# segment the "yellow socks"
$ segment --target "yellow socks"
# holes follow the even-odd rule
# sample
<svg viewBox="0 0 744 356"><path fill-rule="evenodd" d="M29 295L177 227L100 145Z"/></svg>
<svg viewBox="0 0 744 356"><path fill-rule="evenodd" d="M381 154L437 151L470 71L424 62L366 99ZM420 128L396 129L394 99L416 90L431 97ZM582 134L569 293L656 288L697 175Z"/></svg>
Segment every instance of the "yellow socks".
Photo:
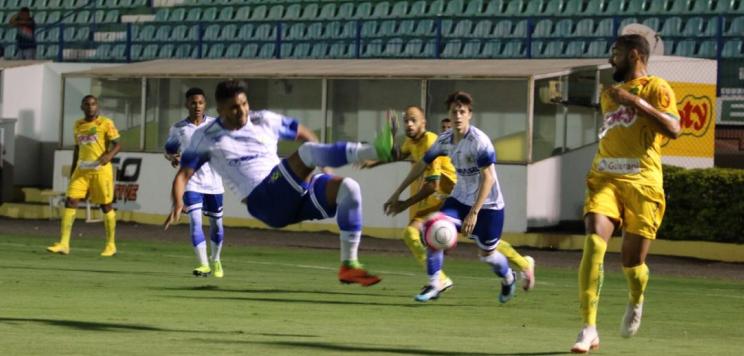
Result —
<svg viewBox="0 0 744 356"><path fill-rule="evenodd" d="M529 268L529 264L527 260L521 255L506 241L500 240L497 245L496 250L506 257L509 262L517 267L521 271L525 271Z"/></svg>
<svg viewBox="0 0 744 356"><path fill-rule="evenodd" d="M106 238L106 245L114 245L115 243L116 214L113 209L108 212L104 214L104 223Z"/></svg>
<svg viewBox="0 0 744 356"><path fill-rule="evenodd" d="M643 295L647 285L649 277L649 270L646 264L642 264L634 267L622 267L627 280L629 291L629 302L635 305L642 304L645 296Z"/></svg>
<svg viewBox="0 0 744 356"><path fill-rule="evenodd" d="M587 236L583 250L583 254L579 270L579 296L581 315L585 326L586 325L592 326L596 325L597 313L600 292L603 280L603 260L607 248L607 244L598 234L592 234Z"/></svg>
<svg viewBox="0 0 744 356"><path fill-rule="evenodd" d="M76 209L70 208L64 208L61 219L60 245L64 246L69 247L72 227L76 216Z"/></svg>
<svg viewBox="0 0 744 356"><path fill-rule="evenodd" d="M426 269L426 249L423 245L421 241L421 235L419 229L411 226L407 226L404 231L404 241L407 246L415 258L418 263Z"/></svg>

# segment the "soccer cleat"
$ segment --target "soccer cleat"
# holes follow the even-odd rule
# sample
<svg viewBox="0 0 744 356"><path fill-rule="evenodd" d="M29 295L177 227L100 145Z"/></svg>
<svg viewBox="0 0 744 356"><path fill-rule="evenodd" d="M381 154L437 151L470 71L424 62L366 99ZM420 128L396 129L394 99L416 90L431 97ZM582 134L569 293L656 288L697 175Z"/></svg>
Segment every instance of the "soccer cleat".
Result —
<svg viewBox="0 0 744 356"><path fill-rule="evenodd" d="M520 272L523 284L523 290L528 291L533 289L535 284L535 259L530 256L523 257L526 259L529 265L528 270Z"/></svg>
<svg viewBox="0 0 744 356"><path fill-rule="evenodd" d="M427 285L423 287L420 293L414 297L414 300L420 302L425 302L438 299L441 294L453 287L453 283L451 279L447 278L439 282L439 288L431 285Z"/></svg>
<svg viewBox="0 0 744 356"><path fill-rule="evenodd" d="M586 353L590 350L595 350L599 349L599 337L595 327L587 327L582 328L577 338L576 342L571 349L571 353Z"/></svg>
<svg viewBox="0 0 744 356"><path fill-rule="evenodd" d="M393 115L387 115L384 123L382 129L375 138L373 144L377 153L379 160L383 162L389 162L393 160L394 140L398 125L397 118Z"/></svg>
<svg viewBox="0 0 744 356"><path fill-rule="evenodd" d="M209 265L201 265L193 269L193 275L199 277L207 277L211 274L211 270L209 266Z"/></svg>
<svg viewBox="0 0 744 356"><path fill-rule="evenodd" d="M69 246L66 246L59 243L55 243L51 246L47 247L47 251L51 253L57 253L63 255L68 255L69 253Z"/></svg>
<svg viewBox="0 0 744 356"><path fill-rule="evenodd" d="M223 278L224 276L224 272L221 263L221 261L213 261L213 263L214 277L219 278Z"/></svg>
<svg viewBox="0 0 744 356"><path fill-rule="evenodd" d="M499 296L499 300L502 304L507 302L513 298L515 294L516 288L516 275L517 274L512 271L513 279L512 283L511 283L507 285L501 284L501 291Z"/></svg>
<svg viewBox="0 0 744 356"><path fill-rule="evenodd" d="M640 327L643 309L643 304L635 304L629 303L626 308L625 314L621 323L620 332L621 336L625 338L629 338L635 335Z"/></svg>
<svg viewBox="0 0 744 356"><path fill-rule="evenodd" d="M356 283L366 287L379 283L382 279L378 277L370 274L362 267L350 267L342 264L339 270L338 274L338 278L341 283L347 284L351 284Z"/></svg>
<svg viewBox="0 0 744 356"><path fill-rule="evenodd" d="M116 246L113 244L107 244L104 249L100 254L100 256L105 257L110 257L114 256L117 252Z"/></svg>

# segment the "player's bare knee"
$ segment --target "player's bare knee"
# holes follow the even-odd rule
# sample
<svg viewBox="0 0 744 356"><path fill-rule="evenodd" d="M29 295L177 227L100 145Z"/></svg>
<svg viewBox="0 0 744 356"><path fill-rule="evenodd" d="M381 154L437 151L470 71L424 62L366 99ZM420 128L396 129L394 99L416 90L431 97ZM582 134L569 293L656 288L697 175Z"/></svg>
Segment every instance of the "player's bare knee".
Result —
<svg viewBox="0 0 744 356"><path fill-rule="evenodd" d="M112 204L102 204L101 206L100 204L100 209L104 214L107 213L113 209L113 208Z"/></svg>
<svg viewBox="0 0 744 356"><path fill-rule="evenodd" d="M79 203L79 202L77 199L67 198L65 202L65 207L67 208L74 209L78 207Z"/></svg>

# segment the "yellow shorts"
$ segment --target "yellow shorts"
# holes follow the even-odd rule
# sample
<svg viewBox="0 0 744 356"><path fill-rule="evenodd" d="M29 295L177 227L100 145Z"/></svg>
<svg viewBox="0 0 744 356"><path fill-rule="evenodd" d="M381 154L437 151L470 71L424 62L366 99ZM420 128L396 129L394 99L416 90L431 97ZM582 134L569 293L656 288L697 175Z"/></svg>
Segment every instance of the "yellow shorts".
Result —
<svg viewBox="0 0 744 356"><path fill-rule="evenodd" d="M82 200L88 197L93 204L109 204L113 202L114 198L114 183L112 166L109 164L94 170L76 169L73 174L70 181L67 192L67 197L73 199Z"/></svg>
<svg viewBox="0 0 744 356"><path fill-rule="evenodd" d="M434 193L427 198L410 207L409 214L411 222L418 221L422 221L430 214L439 210L443 204L447 197L436 193Z"/></svg>
<svg viewBox="0 0 744 356"><path fill-rule="evenodd" d="M590 177L587 181L587 188L583 214L592 213L601 214L619 222L625 231L650 239L655 239L657 231L661 223L665 210L665 199L664 192L662 187L638 184L606 178Z"/></svg>

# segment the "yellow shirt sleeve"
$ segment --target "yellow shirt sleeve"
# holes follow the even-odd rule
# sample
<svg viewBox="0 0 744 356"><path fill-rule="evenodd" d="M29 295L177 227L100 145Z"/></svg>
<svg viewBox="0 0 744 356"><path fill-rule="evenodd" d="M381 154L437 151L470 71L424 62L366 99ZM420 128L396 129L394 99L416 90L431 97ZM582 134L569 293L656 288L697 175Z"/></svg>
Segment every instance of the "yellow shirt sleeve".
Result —
<svg viewBox="0 0 744 356"><path fill-rule="evenodd" d="M109 141L113 141L119 138L121 136L120 135L113 121L109 119L107 122L107 127L105 131L106 140Z"/></svg>
<svg viewBox="0 0 744 356"><path fill-rule="evenodd" d="M649 91L649 96L648 100L649 104L658 110L669 115L678 120L680 117L676 103L676 96L670 85L664 79L658 79L653 84Z"/></svg>

